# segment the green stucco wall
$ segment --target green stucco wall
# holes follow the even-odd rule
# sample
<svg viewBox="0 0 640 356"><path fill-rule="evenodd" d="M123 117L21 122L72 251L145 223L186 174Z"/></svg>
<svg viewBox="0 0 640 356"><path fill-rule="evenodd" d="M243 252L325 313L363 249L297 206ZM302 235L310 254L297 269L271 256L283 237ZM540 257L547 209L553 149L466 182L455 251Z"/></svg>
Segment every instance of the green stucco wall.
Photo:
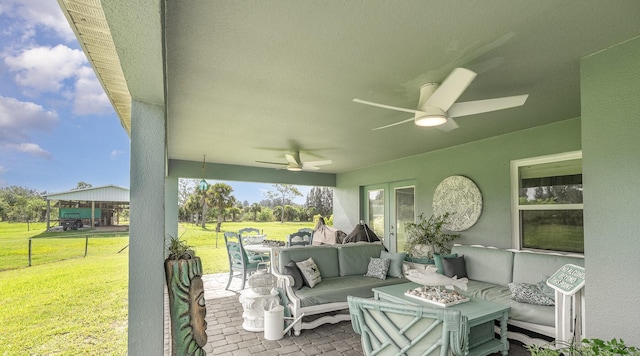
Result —
<svg viewBox="0 0 640 356"><path fill-rule="evenodd" d="M581 78L584 196L586 291L586 333L588 337L595 337L608 340L614 337L623 338L628 345L640 346L640 333L638 327L640 316L640 305L636 302L640 291L640 204L636 195L640 189L640 37L585 58L581 62Z"/></svg>
<svg viewBox="0 0 640 356"><path fill-rule="evenodd" d="M407 158L339 175L336 178L336 188L334 192L334 226L350 232L360 219L360 187L366 185L412 179L416 179L416 213L423 212L429 216L432 212L432 198L437 185L445 178L452 175L463 175L473 180L479 188L483 196L483 210L480 219L473 227L461 233L462 237L456 242L488 245L505 248L512 248L510 205L510 160L581 150L580 118L576 118L557 123L534 128Z"/></svg>

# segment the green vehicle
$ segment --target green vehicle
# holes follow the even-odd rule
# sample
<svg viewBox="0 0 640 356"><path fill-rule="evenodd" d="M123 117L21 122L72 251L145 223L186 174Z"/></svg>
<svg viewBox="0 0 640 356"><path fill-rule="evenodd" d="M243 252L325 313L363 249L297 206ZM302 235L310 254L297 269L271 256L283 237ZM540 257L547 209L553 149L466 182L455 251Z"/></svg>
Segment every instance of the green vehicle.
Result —
<svg viewBox="0 0 640 356"><path fill-rule="evenodd" d="M79 213L65 213L67 214L63 214L62 218L59 220L60 226L63 226L63 230L65 231L68 229L76 230L83 227L83 223Z"/></svg>

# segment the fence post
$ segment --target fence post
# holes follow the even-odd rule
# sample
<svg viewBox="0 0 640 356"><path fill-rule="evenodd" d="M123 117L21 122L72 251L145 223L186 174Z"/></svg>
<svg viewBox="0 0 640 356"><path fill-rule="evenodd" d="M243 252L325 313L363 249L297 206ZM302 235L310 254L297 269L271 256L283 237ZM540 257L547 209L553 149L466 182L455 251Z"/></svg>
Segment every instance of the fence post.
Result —
<svg viewBox="0 0 640 356"><path fill-rule="evenodd" d="M86 258L88 250L88 235L86 235L85 244L85 248L84 257Z"/></svg>
<svg viewBox="0 0 640 356"><path fill-rule="evenodd" d="M31 266L32 264L32 242L31 238L29 238L28 249L28 266Z"/></svg>

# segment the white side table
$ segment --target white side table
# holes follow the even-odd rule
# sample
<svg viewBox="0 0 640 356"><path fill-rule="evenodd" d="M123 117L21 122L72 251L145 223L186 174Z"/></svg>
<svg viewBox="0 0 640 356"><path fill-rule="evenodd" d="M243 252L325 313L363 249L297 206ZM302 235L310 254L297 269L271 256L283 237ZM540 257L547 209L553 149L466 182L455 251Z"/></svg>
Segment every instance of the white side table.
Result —
<svg viewBox="0 0 640 356"><path fill-rule="evenodd" d="M244 319L243 328L248 331L257 332L264 331L264 311L268 309L274 301L278 306L280 303L278 294L261 295L256 293L249 288L242 291L239 300L243 307L243 313L242 315Z"/></svg>

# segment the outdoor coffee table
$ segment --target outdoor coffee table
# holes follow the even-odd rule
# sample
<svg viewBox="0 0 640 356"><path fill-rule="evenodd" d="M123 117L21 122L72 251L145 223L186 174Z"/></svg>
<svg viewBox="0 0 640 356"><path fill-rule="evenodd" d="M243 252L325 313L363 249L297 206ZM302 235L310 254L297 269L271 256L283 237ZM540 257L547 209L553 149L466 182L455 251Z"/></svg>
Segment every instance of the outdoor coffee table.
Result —
<svg viewBox="0 0 640 356"><path fill-rule="evenodd" d="M507 324L510 307L502 304L487 301L471 297L469 301L459 304L448 306L446 308L458 310L468 318L466 334L467 333L468 342L463 351L465 355L483 356L496 352L501 351L504 356L508 355L509 343L507 337ZM434 308L444 308L439 306L410 297L403 295L408 290L422 286L416 283L411 282L375 288L373 290L375 299L390 302ZM494 325L494 320L500 320L500 339L495 338Z"/></svg>

